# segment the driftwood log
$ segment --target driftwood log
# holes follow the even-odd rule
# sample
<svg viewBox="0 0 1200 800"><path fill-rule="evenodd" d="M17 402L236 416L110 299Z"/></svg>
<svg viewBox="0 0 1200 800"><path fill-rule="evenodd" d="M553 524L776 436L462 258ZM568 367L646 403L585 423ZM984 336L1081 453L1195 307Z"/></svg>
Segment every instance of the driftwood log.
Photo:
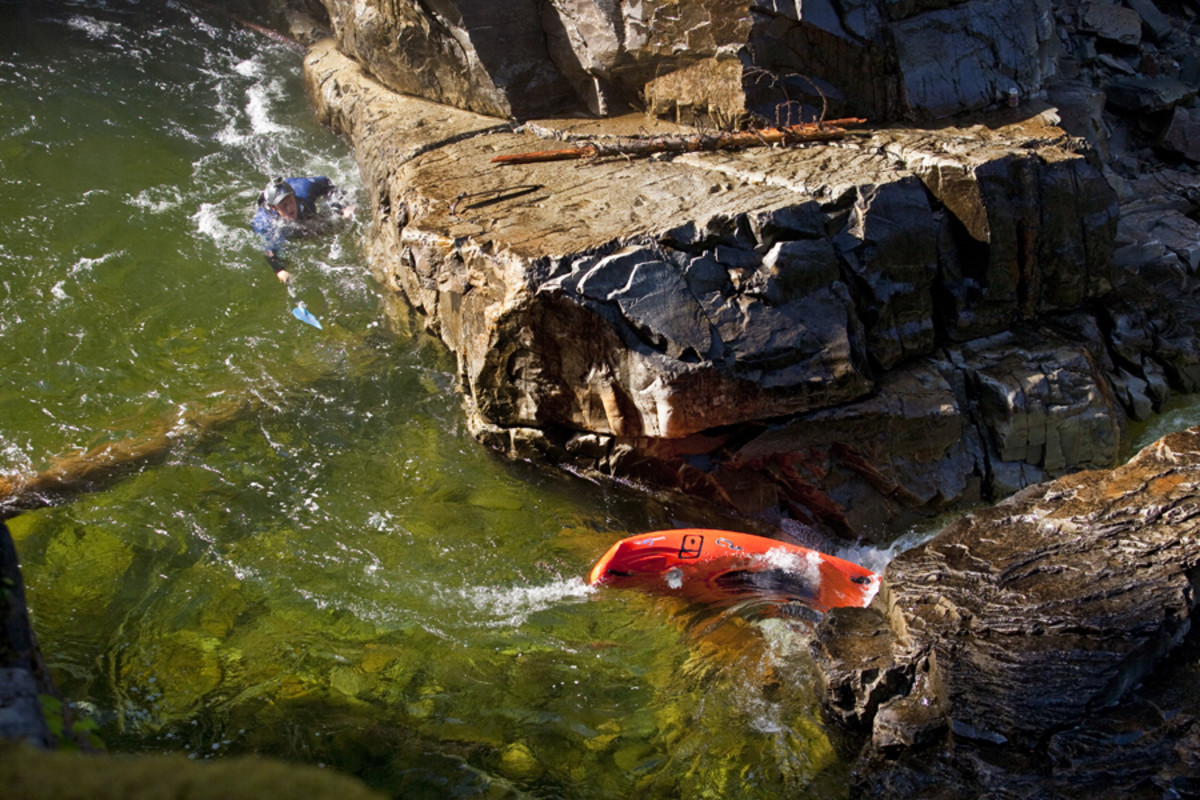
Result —
<svg viewBox="0 0 1200 800"><path fill-rule="evenodd" d="M490 162L504 165L521 164L613 156L637 157L661 153L675 153L740 149L759 146L786 145L837 139L847 134L846 127L866 122L860 118L844 118L823 122L817 122L733 132L705 132L693 134L619 139L611 141L594 142L578 147L496 156Z"/></svg>
<svg viewBox="0 0 1200 800"><path fill-rule="evenodd" d="M142 435L100 445L83 452L58 458L50 467L33 474L0 474L0 520L8 519L22 512L55 505L75 495L103 489L147 466L164 462L184 442L195 442L209 432L252 414L258 406L252 401L233 400L214 410L202 412L183 411L177 416L160 420Z"/></svg>

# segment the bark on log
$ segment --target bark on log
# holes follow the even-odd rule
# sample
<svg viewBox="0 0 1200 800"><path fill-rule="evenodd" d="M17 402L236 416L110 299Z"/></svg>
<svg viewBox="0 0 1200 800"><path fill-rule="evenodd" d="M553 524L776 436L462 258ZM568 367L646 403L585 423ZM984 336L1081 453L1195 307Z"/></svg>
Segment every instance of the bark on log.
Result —
<svg viewBox="0 0 1200 800"><path fill-rule="evenodd" d="M699 133L695 134L618 140L610 142L596 142L580 147L496 156L490 162L503 165L531 163L610 156L636 157L668 152L673 153L738 149L758 146L787 145L841 138L847 133L846 126L866 122L860 118L844 118L821 123L802 123L790 126L733 132Z"/></svg>

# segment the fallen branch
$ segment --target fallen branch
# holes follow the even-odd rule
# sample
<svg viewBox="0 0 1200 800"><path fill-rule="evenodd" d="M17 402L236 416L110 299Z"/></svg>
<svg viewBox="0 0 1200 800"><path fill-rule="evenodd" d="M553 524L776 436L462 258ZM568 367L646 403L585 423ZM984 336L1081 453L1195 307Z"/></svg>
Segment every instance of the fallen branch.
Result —
<svg viewBox="0 0 1200 800"><path fill-rule="evenodd" d="M278 42L302 54L307 52L307 47L303 43L296 39L267 27L244 19L225 9L214 5L203 0L184 0L189 4L226 17L236 22L246 28Z"/></svg>
<svg viewBox="0 0 1200 800"><path fill-rule="evenodd" d="M57 459L49 468L37 474L0 473L0 522L24 511L53 506L76 495L103 489L148 466L162 463L181 446L181 440L197 440L212 431L246 417L257 409L258 402L232 400L209 412L193 412L185 410L176 416L159 420L146 434L100 445L88 451Z"/></svg>
<svg viewBox="0 0 1200 800"><path fill-rule="evenodd" d="M615 140L610 142L597 142L573 148L496 156L491 159L492 164L520 164L613 156L644 156L659 153L674 153L739 149L757 146L783 145L837 139L848 133L845 126L864 123L862 118L846 118L825 122L803 123L787 126L732 132L721 132Z"/></svg>

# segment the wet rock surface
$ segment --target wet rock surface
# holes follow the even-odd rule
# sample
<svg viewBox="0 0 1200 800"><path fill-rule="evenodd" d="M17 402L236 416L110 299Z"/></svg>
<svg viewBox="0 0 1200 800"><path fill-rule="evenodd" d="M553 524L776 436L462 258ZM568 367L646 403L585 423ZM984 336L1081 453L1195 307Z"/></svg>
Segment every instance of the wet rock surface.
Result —
<svg viewBox="0 0 1200 800"><path fill-rule="evenodd" d="M835 610L821 625L814 653L826 687L826 704L842 720L867 725L871 736L860 757L860 792L873 797L925 797L938 784L955 796L1083 796L1081 782L1102 797L1169 796L1194 790L1198 756L1197 699L1192 689L1199 641L1193 629L1200 560L1200 428L1162 438L1115 471L1080 473L1028 488L993 507L968 515L927 543L899 555L887 568L882 600L869 610Z"/></svg>

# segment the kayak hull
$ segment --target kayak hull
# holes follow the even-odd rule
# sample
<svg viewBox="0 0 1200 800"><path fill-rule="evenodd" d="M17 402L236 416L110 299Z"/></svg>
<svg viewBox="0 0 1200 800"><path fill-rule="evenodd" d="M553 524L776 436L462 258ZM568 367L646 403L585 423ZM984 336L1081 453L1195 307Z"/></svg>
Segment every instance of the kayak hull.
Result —
<svg viewBox="0 0 1200 800"><path fill-rule="evenodd" d="M590 585L640 589L649 593L676 596L697 603L722 603L755 597L781 602L799 602L822 613L836 607L866 607L878 591L881 576L857 564L807 548L755 535L719 530L693 528L652 532L619 540L594 565L589 576Z"/></svg>

